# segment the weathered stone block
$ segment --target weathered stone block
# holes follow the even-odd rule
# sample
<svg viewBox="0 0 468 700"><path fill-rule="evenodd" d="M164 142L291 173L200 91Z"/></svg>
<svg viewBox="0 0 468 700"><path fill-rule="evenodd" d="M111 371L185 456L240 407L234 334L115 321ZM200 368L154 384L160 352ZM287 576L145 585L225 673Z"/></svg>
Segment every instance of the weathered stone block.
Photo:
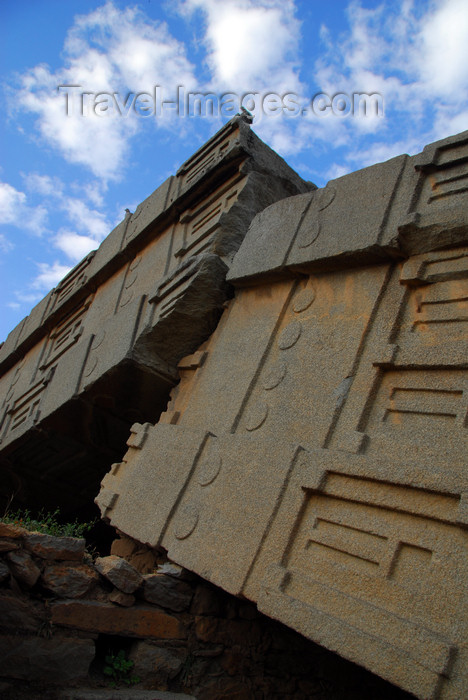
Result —
<svg viewBox="0 0 468 700"><path fill-rule="evenodd" d="M106 490L99 495L97 501L100 505L102 496L106 499L102 504L102 512L108 517L112 514L119 530L128 531L136 521L139 525L138 531L133 530L133 537L154 547L158 544L160 533L169 516L173 501L182 488L193 461L191 441L187 438L181 443L180 434L172 425L144 426L136 424L132 428L132 436L144 435L144 442L134 447L131 440L130 448L125 458L125 468L120 464L105 476L103 483ZM140 479L138 474L146 469L139 459L143 445L151 452L159 453L160 446L167 455L167 461L162 454L158 464L168 477L166 483L171 495L167 500L160 502L157 509L151 504L147 511L142 512L142 506L145 502L144 495L147 490L146 478ZM130 510L120 507L119 493L126 490L130 483L133 479L135 494L139 494ZM194 445L199 445L204 437L202 432L195 437ZM178 470L174 470L174 463L178 463ZM107 499L107 494L112 494L112 498ZM121 524L117 525L117 517Z"/></svg>
<svg viewBox="0 0 468 700"><path fill-rule="evenodd" d="M21 540L24 535L29 531L17 525L0 522L0 538L6 537L10 539Z"/></svg>
<svg viewBox="0 0 468 700"><path fill-rule="evenodd" d="M16 540L8 538L1 538L0 541L0 553L5 552L7 552L18 549L21 546L18 540Z"/></svg>
<svg viewBox="0 0 468 700"><path fill-rule="evenodd" d="M125 236L125 244L136 237L149 226L155 223L158 218L167 208L169 192L174 178L171 176L166 180L148 197L141 203L140 203L131 217Z"/></svg>
<svg viewBox="0 0 468 700"><path fill-rule="evenodd" d="M402 248L406 254L417 254L436 249L468 244L468 191L467 187L468 177L468 130L454 136L432 143L425 147L422 153L411 159L412 176L414 183L414 189L406 202L406 209L399 222L399 237Z"/></svg>
<svg viewBox="0 0 468 700"><path fill-rule="evenodd" d="M14 577L20 582L30 587L36 583L40 575L41 571L28 553L22 550L18 550L16 551L12 551L7 554L7 558L10 570Z"/></svg>
<svg viewBox="0 0 468 700"><path fill-rule="evenodd" d="M36 556L45 559L75 561L82 561L84 556L86 543L83 538L63 537L58 537L36 532L32 532L24 535L24 547Z"/></svg>
<svg viewBox="0 0 468 700"><path fill-rule="evenodd" d="M177 381L177 364L181 357L193 352L213 331L230 292L225 282L226 267L240 246L252 218L272 202L311 189L283 160L251 133L245 115L232 119L152 195L124 218L97 250L78 263L9 338L0 351L0 446L13 468L13 480L22 479L21 489L29 506L42 507L60 501L64 511L86 505L96 492L100 480L111 462L119 461L132 422L155 422L166 405L168 392ZM5 499L17 486L2 478L0 488ZM43 476L55 474L60 462L60 479ZM50 500L51 491L61 491Z"/></svg>
<svg viewBox="0 0 468 700"><path fill-rule="evenodd" d="M32 603L25 598L16 595L9 591L3 590L0 593L0 630L3 632L10 632L14 634L31 632L36 634L45 620L45 610L41 605Z"/></svg>
<svg viewBox="0 0 468 700"><path fill-rule="evenodd" d="M89 276L94 282L96 286L103 280L109 275L106 271L109 266L115 267L115 260L123 246L126 232L128 228L131 217L131 213L127 212L123 220L109 233L96 251L89 267Z"/></svg>
<svg viewBox="0 0 468 700"><path fill-rule="evenodd" d="M23 327L27 319L23 319L9 334L0 348L0 366L8 365L8 361L10 358L13 363L18 359L18 355L15 351L17 347L19 338Z"/></svg>
<svg viewBox="0 0 468 700"><path fill-rule="evenodd" d="M91 632L146 638L165 639L185 639L186 631L178 619L149 606L134 606L130 608L123 608L108 604L95 602L76 601L72 602L60 602L52 605L52 623L56 625Z"/></svg>
<svg viewBox="0 0 468 700"><path fill-rule="evenodd" d="M281 200L269 206L255 217L246 235L246 246L242 246L235 257L227 277L239 283L247 281L261 273L267 274L271 279L285 274L284 268L295 235L302 223L303 219L315 196L315 192L298 195Z"/></svg>
<svg viewBox="0 0 468 700"><path fill-rule="evenodd" d="M404 156L337 180L321 190L274 205L254 219L228 278L238 288L215 333L200 349L204 362L180 362L182 379L161 422L147 429L141 450L130 449L118 474L107 475L103 484L117 495L115 502L103 512L123 533L165 548L170 558L215 584L256 602L260 611L278 619L322 645L370 669L421 698L459 699L468 693L466 615L461 616L467 591L466 424L468 252L461 244L468 229L461 207L467 189L451 179L456 171L464 183L466 138L464 134L434 151L430 166L442 184L433 197L427 188L432 171L420 182L414 172L415 161ZM195 629L199 639L217 644L237 635L206 614L196 597L193 607L201 612ZM420 219L400 224L410 200ZM429 200L420 197L425 187Z"/></svg>
<svg viewBox="0 0 468 700"><path fill-rule="evenodd" d="M33 307L21 328L21 332L18 338L16 352L21 352L24 346L26 346L31 337L41 337L42 333L41 328L45 321L50 310L52 301L54 297L53 291L50 291L40 302Z"/></svg>
<svg viewBox="0 0 468 700"><path fill-rule="evenodd" d="M168 649L159 647L153 644L146 642L137 642L129 654L129 658L134 661L134 673L143 680L161 681L163 682L176 676L182 668L183 660L184 650L178 650L178 654Z"/></svg>
<svg viewBox="0 0 468 700"><path fill-rule="evenodd" d="M143 596L146 601L175 612L180 612L189 609L193 594L191 586L170 576L156 573L157 574L149 574L144 576L144 581Z"/></svg>
<svg viewBox="0 0 468 700"><path fill-rule="evenodd" d="M56 564L45 567L41 577L41 582L44 588L48 591L59 597L66 598L80 598L84 596L95 586L99 579L98 575L93 568L84 564L77 564L75 563L71 565L67 564Z"/></svg>
<svg viewBox="0 0 468 700"><path fill-rule="evenodd" d="M140 573L133 568L126 560L115 555L111 555L106 557L98 557L95 562L95 566L98 571L117 588L124 593L131 594L143 584L143 578Z"/></svg>
<svg viewBox="0 0 468 700"><path fill-rule="evenodd" d="M123 607L131 607L135 602L135 596L128 594L124 593L118 589L114 589L108 596L108 600L113 603L114 603Z"/></svg>
<svg viewBox="0 0 468 700"><path fill-rule="evenodd" d="M372 166L332 181L324 188L275 203L254 219L228 276L229 281L245 284L254 277L262 275L265 279L285 276L285 268L292 270L338 269L349 265L366 264L374 261L402 257L395 227L389 226L389 213L407 157L401 156L384 163Z"/></svg>

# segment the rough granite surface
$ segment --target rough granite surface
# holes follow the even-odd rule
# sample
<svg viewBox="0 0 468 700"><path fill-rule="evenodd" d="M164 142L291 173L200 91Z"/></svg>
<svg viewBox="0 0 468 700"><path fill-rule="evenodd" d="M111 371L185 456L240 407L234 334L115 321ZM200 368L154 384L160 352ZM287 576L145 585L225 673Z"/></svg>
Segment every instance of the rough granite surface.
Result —
<svg viewBox="0 0 468 700"><path fill-rule="evenodd" d="M133 425L126 455L105 477L97 501L104 516L122 532L150 545L164 547L171 559L227 591L255 601L261 611L423 699L468 697L467 417L468 401L468 132L431 145L416 157L402 156L335 180L326 187L276 202L255 217L227 275L236 292L211 339L179 363L180 381L157 425Z"/></svg>
<svg viewBox="0 0 468 700"><path fill-rule="evenodd" d="M468 131L429 145L417 157L403 155L337 179L318 189L302 180L251 131L245 117L235 117L114 230L98 251L89 255L14 329L0 351L0 448L3 496L16 492L25 504L35 497L44 505L52 494L73 508L85 504L107 470L96 500L103 516L123 534L166 552L171 560L232 594L256 603L259 610L326 648L370 670L423 700L457 700L468 697L468 473ZM191 602L185 581L145 580L141 595L165 601L169 614L119 596L120 602L60 601L52 604L52 622L67 629L183 641L188 633L177 617L177 601ZM25 586L35 586L41 571L26 551L16 549L14 533L4 541L8 570ZM213 619L196 620L196 637L224 645L227 631ZM237 619L230 633L243 643L245 626ZM133 594L120 581L108 578L126 596ZM18 605L9 615L25 616ZM168 670L177 659L165 657Z"/></svg>

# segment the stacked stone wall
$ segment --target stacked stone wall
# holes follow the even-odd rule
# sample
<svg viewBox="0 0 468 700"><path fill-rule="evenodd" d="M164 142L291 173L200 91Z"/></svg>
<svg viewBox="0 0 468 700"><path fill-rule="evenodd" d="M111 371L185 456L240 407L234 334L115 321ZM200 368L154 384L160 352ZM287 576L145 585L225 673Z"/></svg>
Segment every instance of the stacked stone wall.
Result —
<svg viewBox="0 0 468 700"><path fill-rule="evenodd" d="M407 698L406 694L363 670L310 642L293 631L259 613L253 603L233 597L167 560L163 556L126 537L114 541L111 555L94 558L86 551L84 539L60 538L28 531L18 526L0 524L0 695L4 700L82 698L90 689L110 700L114 691L102 671L106 653L122 651L135 663L131 673L141 680L128 690L128 697L138 697L142 690L170 691L188 694L201 700L283 698L298 700L331 698L365 700Z"/></svg>

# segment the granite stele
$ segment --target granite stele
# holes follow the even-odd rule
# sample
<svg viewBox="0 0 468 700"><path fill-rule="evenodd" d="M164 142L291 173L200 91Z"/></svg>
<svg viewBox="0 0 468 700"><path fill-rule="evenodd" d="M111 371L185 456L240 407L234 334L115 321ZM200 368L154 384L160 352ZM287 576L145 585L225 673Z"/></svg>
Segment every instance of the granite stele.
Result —
<svg viewBox="0 0 468 700"><path fill-rule="evenodd" d="M467 429L468 420L468 132L430 145L417 157L401 156L332 181L320 190L300 179L250 131L244 116L230 122L106 240L96 254L79 265L10 336L1 352L4 366L2 453L11 475L25 490L58 480L64 492L94 478L111 454L107 442L113 420L125 422L133 412L147 417L132 425L127 454L105 475L97 501L103 516L122 532L149 545L166 549L171 559L230 592L255 601L261 611L423 699L468 697L467 531L468 525ZM99 452L99 465L90 461L79 475L74 460L92 448Z"/></svg>
<svg viewBox="0 0 468 700"><path fill-rule="evenodd" d="M316 188L303 180L250 130L248 117L235 117L171 176L116 227L97 250L86 257L32 311L30 315L11 332L0 351L0 447L1 470L0 493L7 502L12 494L25 503L50 507L60 504L61 511L75 513L76 509L93 503L101 480L113 462L122 458L131 426L135 421L156 422L168 399L168 392L178 380L177 365L182 357L194 351L213 332L227 298L232 294L225 278L229 266L255 214L277 200Z"/></svg>

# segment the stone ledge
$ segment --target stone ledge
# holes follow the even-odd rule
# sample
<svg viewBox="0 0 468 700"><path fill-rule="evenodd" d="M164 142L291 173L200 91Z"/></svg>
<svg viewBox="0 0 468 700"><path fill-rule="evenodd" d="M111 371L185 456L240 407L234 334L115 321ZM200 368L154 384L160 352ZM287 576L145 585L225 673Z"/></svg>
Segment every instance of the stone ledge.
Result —
<svg viewBox="0 0 468 700"><path fill-rule="evenodd" d="M51 605L52 615L51 621L55 625L87 631L125 636L165 639L184 639L187 635L184 627L177 618L147 606L135 606L130 609L115 607L117 606L96 602L65 601Z"/></svg>

